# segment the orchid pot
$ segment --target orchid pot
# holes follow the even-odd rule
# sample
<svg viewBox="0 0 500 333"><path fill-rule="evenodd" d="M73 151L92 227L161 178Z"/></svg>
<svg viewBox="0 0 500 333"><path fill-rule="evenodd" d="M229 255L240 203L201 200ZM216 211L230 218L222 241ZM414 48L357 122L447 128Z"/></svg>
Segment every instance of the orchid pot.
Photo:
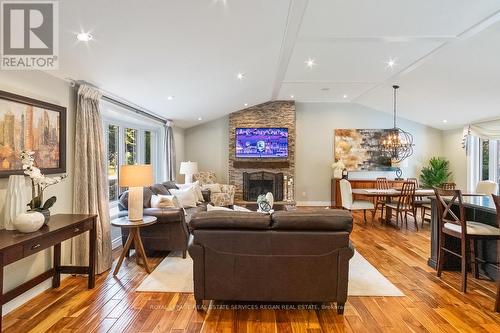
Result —
<svg viewBox="0 0 500 333"><path fill-rule="evenodd" d="M48 223L50 219L50 209L58 199L54 196L53 196L44 201L44 190L50 186L57 184L64 180L67 176L66 174L56 177L50 177L44 176L36 165L34 157L35 152L29 151L22 151L21 157L24 173L30 177L32 190L32 200L26 205L30 208L29 211L41 213L44 217L44 224Z"/></svg>

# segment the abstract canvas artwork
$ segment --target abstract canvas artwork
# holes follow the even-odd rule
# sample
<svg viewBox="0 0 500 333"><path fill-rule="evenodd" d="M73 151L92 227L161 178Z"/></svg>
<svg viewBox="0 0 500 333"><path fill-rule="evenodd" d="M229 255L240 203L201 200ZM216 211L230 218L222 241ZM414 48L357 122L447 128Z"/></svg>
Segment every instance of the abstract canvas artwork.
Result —
<svg viewBox="0 0 500 333"><path fill-rule="evenodd" d="M381 138L387 134L389 130L383 129L336 129L334 136L334 156L336 161L339 160L343 162L347 170L352 171L390 171L395 169L391 164L390 158L384 156L380 150L379 143Z"/></svg>
<svg viewBox="0 0 500 333"><path fill-rule="evenodd" d="M13 174L23 174L20 155L23 150L34 151L37 165L44 173L60 173L65 172L65 145L66 123L66 108L6 92L0 91L0 177L6 177Z"/></svg>

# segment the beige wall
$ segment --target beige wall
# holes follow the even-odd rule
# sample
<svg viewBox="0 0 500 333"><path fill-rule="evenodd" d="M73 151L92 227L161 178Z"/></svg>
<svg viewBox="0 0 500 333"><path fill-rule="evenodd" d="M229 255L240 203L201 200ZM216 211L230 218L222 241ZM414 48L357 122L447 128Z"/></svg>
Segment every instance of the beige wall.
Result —
<svg viewBox="0 0 500 333"><path fill-rule="evenodd" d="M297 144L296 167L296 200L308 204L326 204L330 199L330 181L333 172L330 167L333 162L333 137L335 128L392 128L392 114L382 112L353 103L297 103L296 109L297 115ZM416 177L423 164L432 156L440 155L442 142L441 131L404 119L398 119L398 126L413 134L415 146L414 153L408 160L408 166L402 169L404 177ZM376 173L363 172L364 173L351 175L360 178L374 178ZM395 177L394 172L386 172L386 176L391 178Z"/></svg>
<svg viewBox="0 0 500 333"><path fill-rule="evenodd" d="M185 157L185 130L181 128L177 127L174 127L173 130L174 140L174 144L176 152L176 180L179 184L184 182L184 177L183 175L179 175L179 170L181 161L184 161Z"/></svg>
<svg viewBox="0 0 500 333"><path fill-rule="evenodd" d="M453 174L453 180L457 185L458 188L463 189L467 189L467 159L465 150L462 147L463 130L461 129L448 130L442 132L443 150L443 157L447 158L450 162L451 170Z"/></svg>
<svg viewBox="0 0 500 333"><path fill-rule="evenodd" d="M330 199L330 181L332 173L330 166L333 161L333 136L335 128L387 128L392 126L392 118L391 114L374 110L354 103L296 103L296 110L297 121L296 128L297 133L296 150L296 172L295 176L296 192L296 199L299 203L312 205L313 204L323 205L328 203ZM223 182L227 179L227 168L228 154L227 150L228 134L228 116L191 128L185 131L186 158L198 162L202 170L216 170L218 178ZM441 156L443 142L442 131L400 118L398 125L413 134L416 145L415 152L408 162L408 167L403 169L403 177L410 177L417 176L422 166L431 156ZM376 174L365 173L357 176L362 177L372 177ZM394 173L390 172L387 176L394 177Z"/></svg>
<svg viewBox="0 0 500 333"><path fill-rule="evenodd" d="M0 90L6 91L67 107L67 162L68 178L62 183L47 189L46 198L56 194L58 201L52 209L52 213L72 213L73 157L74 148L73 144L75 101L73 91L65 81L56 78L42 72L34 71L1 71L0 80ZM29 279L47 270L52 264L52 250L46 250L7 266L4 273L4 292L10 290ZM25 302L35 295L50 287L50 279L8 303L3 306L4 314L14 308ZM0 182L0 208L3 204L8 181L5 177ZM62 250L63 263L69 263L70 250L69 243L64 243ZM29 187L25 187L28 192Z"/></svg>
<svg viewBox="0 0 500 333"><path fill-rule="evenodd" d="M185 159L198 162L200 171L215 170L218 181L222 183L228 183L228 157L229 159L228 145L229 139L228 134L229 118L226 116L185 130Z"/></svg>

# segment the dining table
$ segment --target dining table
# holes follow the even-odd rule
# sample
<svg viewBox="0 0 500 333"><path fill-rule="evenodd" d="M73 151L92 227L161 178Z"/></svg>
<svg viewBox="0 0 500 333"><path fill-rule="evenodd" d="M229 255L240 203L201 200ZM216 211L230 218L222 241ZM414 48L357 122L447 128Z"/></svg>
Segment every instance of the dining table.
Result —
<svg viewBox="0 0 500 333"><path fill-rule="evenodd" d="M381 189L368 188L364 189L353 189L352 192L353 195L358 195L367 197L372 198L376 198L385 197L386 202L390 202L401 195L401 189L392 188L388 189ZM415 190L414 197L418 198L422 198L433 197L435 194L434 189L424 188L419 188ZM400 228L396 224L392 223L392 209L386 206L386 215L382 214L381 221L389 226L399 229ZM471 192L464 192L461 196L468 197L479 197L483 196L483 194Z"/></svg>
<svg viewBox="0 0 500 333"><path fill-rule="evenodd" d="M358 195L373 198L377 198L384 197L386 202L391 202L394 198L398 198L401 194L401 189L397 189L393 188L389 189L379 189L368 188L364 189L353 189L352 192L353 195ZM381 221L389 226L399 229L400 228L396 224L392 223L392 208L386 206L386 215L382 214ZM435 195L433 189L420 188L415 190L414 197L426 197Z"/></svg>

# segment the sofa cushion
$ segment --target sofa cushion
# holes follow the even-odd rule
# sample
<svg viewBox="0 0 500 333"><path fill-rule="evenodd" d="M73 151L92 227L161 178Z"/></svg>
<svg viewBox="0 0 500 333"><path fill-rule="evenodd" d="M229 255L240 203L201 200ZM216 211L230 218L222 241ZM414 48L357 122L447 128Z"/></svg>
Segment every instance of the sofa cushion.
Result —
<svg viewBox="0 0 500 333"><path fill-rule="evenodd" d="M317 210L305 211L277 211L272 214L272 229L277 230L314 230L337 231L344 231L351 232L353 225L353 218L350 212L344 210L328 209L315 209Z"/></svg>
<svg viewBox="0 0 500 333"><path fill-rule="evenodd" d="M251 212L210 211L212 212L202 212L194 214L190 222L190 227L192 230L203 229L269 229L271 223L271 219L270 215L261 213Z"/></svg>
<svg viewBox="0 0 500 333"><path fill-rule="evenodd" d="M155 184L151 186L150 187L150 188L153 193L154 194L159 195L157 194L164 195L170 195L170 193L168 189L162 184Z"/></svg>
<svg viewBox="0 0 500 333"><path fill-rule="evenodd" d="M162 184L167 190L174 189L179 189L176 185L174 181L166 181L168 182L163 182Z"/></svg>
<svg viewBox="0 0 500 333"><path fill-rule="evenodd" d="M143 190L143 206L144 208L148 208L152 207L150 205L151 197L153 194L152 190L148 187L144 187ZM119 204L119 210L128 210L128 190L120 194L118 206Z"/></svg>

